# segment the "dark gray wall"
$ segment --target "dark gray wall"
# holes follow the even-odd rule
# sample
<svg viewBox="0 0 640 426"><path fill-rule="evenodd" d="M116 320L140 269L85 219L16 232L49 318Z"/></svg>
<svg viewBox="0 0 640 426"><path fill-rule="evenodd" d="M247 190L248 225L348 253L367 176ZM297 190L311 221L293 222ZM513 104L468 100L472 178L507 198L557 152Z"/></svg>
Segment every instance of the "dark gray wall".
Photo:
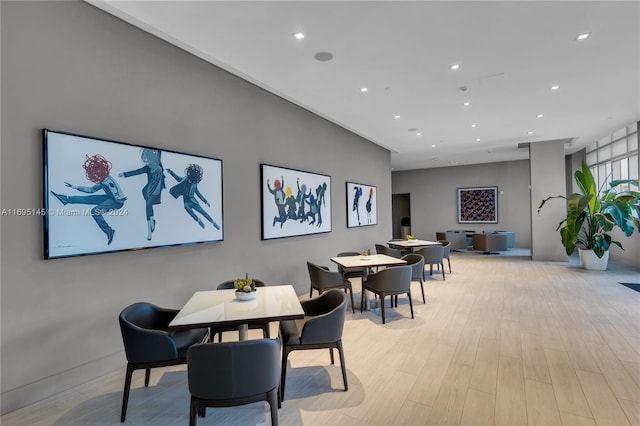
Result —
<svg viewBox="0 0 640 426"><path fill-rule="evenodd" d="M531 247L529 184L529 164L527 160L516 161L407 171L393 172L393 193L411 193L411 223L412 233L420 238L433 240L437 231L450 229L497 230L515 231L516 247ZM498 224L457 224L457 187L497 186L499 191L498 200Z"/></svg>
<svg viewBox="0 0 640 426"><path fill-rule="evenodd" d="M131 302L146 301L169 307L180 307L196 290L213 289L219 282L248 273L272 284L293 283L299 295L309 290L305 260L328 265L330 256L344 250L360 250L391 237L391 177L389 152L337 126L194 57L83 2L1 2L1 138L1 202L3 208L41 208L42 190L40 129L46 128L215 157L223 159L225 238L223 243L147 250L46 261L42 260L42 220L35 217L2 217L1 300L2 413L12 410L126 365L116 315ZM333 233L268 241L260 241L259 166L261 162L332 175ZM378 226L346 229L345 181L365 182L378 188Z"/></svg>

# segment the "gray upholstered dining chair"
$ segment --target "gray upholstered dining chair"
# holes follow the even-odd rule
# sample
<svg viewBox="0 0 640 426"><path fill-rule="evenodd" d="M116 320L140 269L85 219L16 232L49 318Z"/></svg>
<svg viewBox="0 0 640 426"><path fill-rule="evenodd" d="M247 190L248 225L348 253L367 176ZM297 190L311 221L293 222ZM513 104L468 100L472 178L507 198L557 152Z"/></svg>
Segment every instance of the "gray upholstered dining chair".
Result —
<svg viewBox="0 0 640 426"><path fill-rule="evenodd" d="M316 265L308 261L307 264L310 280L310 298L312 297L313 289L317 290L320 295L324 292L331 289L344 289L344 291L349 293L351 301L352 313L355 313L352 285L350 281L346 279L338 272L331 272L328 267L324 266Z"/></svg>
<svg viewBox="0 0 640 426"><path fill-rule="evenodd" d="M430 275L434 274L433 273L433 265L438 265L442 266L442 276L445 281L445 272L443 262L444 246L440 245L433 245L431 246L427 246L415 251L415 253L423 256L425 263L425 268L428 264L430 268Z"/></svg>
<svg viewBox="0 0 640 426"><path fill-rule="evenodd" d="M412 253L411 249L404 248L393 244L395 242L400 242L400 241L404 242L408 241L405 239L393 239L388 242L390 248L392 248L396 249L400 251L402 256Z"/></svg>
<svg viewBox="0 0 640 426"><path fill-rule="evenodd" d="M191 394L190 405L189 426L195 426L198 412L204 417L206 407L226 407L242 405L265 400L270 404L271 424L278 426L278 392L280 376L280 344L275 338L234 342L200 344L192 346L187 352L187 370L189 390Z"/></svg>
<svg viewBox="0 0 640 426"><path fill-rule="evenodd" d="M213 341L216 334L218 335L218 343L222 342L222 333L227 332L239 332L237 326L222 326L220 327L214 327L210 328L210 341ZM270 327L269 323L262 323L260 324L249 324L249 329L255 329L262 330L264 338L270 338ZM216 290L234 289L234 280L228 280L221 283L217 286ZM261 280L256 279L252 279L256 287L265 287L265 283Z"/></svg>
<svg viewBox="0 0 640 426"><path fill-rule="evenodd" d="M391 296L391 302L393 307L393 296L400 294L407 294L410 306L411 313L411 317L414 318L413 306L411 295L411 285L412 267L408 265L401 265L387 268L373 274L369 275L363 286L363 291L367 290L377 294L380 298L380 305L381 309L382 323L386 323L384 302L385 296ZM361 303L361 313L364 306L364 297Z"/></svg>
<svg viewBox="0 0 640 426"><path fill-rule="evenodd" d="M133 371L140 369L145 369L145 388L149 385L151 368L162 367L186 363L186 354L189 347L205 340L208 333L208 329L198 329L175 332L168 332L168 325L177 314L178 310L162 308L147 302L139 302L124 308L119 315L119 322L124 345L127 363L121 413L121 422L125 421Z"/></svg>
<svg viewBox="0 0 640 426"><path fill-rule="evenodd" d="M385 245L376 243L375 246L377 255L378 254L384 254L393 257L397 258L401 258L402 254L400 250L391 248Z"/></svg>
<svg viewBox="0 0 640 426"><path fill-rule="evenodd" d="M450 242L446 240L438 240L438 241L443 247L444 248L443 253L443 259L447 259L450 273L451 274L450 252L451 250L451 242Z"/></svg>
<svg viewBox="0 0 640 426"><path fill-rule="evenodd" d="M411 281L419 281L421 288L423 303L426 303L425 295L424 290L424 258L419 254L415 253L411 253L402 257L407 263L412 268ZM396 296L396 305L397 303L397 294Z"/></svg>
<svg viewBox="0 0 640 426"><path fill-rule="evenodd" d="M360 270L348 270L338 264L338 272L342 275L344 279L356 278L360 278L362 280L365 275L364 271ZM348 252L342 252L338 253L336 257L359 256L361 255L361 252L350 251ZM311 293L310 296L311 298Z"/></svg>
<svg viewBox="0 0 640 426"><path fill-rule="evenodd" d="M281 401L284 401L287 364L287 360L290 353L297 350L305 350L329 348L332 365L334 361L333 347L337 349L339 354L345 391L349 390L348 385L342 342L342 336L346 311L346 294L338 290L328 290L315 299L306 300L301 302L306 317L300 321L289 320L280 322L280 337L282 344L282 356L281 379L280 383Z"/></svg>

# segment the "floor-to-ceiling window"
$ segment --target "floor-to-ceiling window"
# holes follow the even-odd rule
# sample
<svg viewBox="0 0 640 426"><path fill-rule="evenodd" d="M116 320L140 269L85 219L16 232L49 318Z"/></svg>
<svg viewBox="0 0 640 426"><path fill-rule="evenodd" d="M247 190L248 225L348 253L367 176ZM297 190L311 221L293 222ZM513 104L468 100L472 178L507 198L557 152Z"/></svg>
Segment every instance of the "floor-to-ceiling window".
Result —
<svg viewBox="0 0 640 426"><path fill-rule="evenodd" d="M586 161L592 172L598 184L599 189L605 189L608 182L615 180L623 179L638 178L638 122L634 122L628 126L619 130L612 134L607 136L588 146L586 150Z"/></svg>

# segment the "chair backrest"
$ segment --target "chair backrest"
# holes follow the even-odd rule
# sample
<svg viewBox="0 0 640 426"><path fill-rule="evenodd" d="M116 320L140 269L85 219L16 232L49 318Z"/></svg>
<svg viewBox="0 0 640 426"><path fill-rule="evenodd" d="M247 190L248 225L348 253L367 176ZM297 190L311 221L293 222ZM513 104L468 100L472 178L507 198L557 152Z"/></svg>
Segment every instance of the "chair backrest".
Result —
<svg viewBox="0 0 640 426"><path fill-rule="evenodd" d="M373 274L370 274L366 282L366 287L373 290L383 292L396 292L409 289L411 285L412 273L412 266L408 265L389 267Z"/></svg>
<svg viewBox="0 0 640 426"><path fill-rule="evenodd" d="M401 258L406 261L408 265L412 267L412 273L411 280L422 280L423 276L424 268L424 258L419 254L415 253L411 253L406 255Z"/></svg>
<svg viewBox="0 0 640 426"><path fill-rule="evenodd" d="M268 392L278 386L280 378L280 343L274 339L262 339L233 342L198 344L192 346L187 350L188 384L191 394L197 398L214 400L242 398Z"/></svg>
<svg viewBox="0 0 640 426"><path fill-rule="evenodd" d="M438 240L443 247L444 248L443 253L443 258L449 258L451 246L451 242L450 242L446 240Z"/></svg>
<svg viewBox="0 0 640 426"><path fill-rule="evenodd" d="M356 256L358 256L362 254L361 252L349 251L347 252L342 252L337 254L337 257Z"/></svg>
<svg viewBox="0 0 640 426"><path fill-rule="evenodd" d="M362 277L364 274L364 272L359 270L355 271L345 271L345 269L340 265L338 265L338 271L342 276L346 278L349 277ZM361 252L350 251L348 252L342 252L337 254L337 257L356 256L362 255L361 254Z"/></svg>
<svg viewBox="0 0 640 426"><path fill-rule="evenodd" d="M168 325L179 311L161 308L148 302L138 302L123 309L119 315L119 322L127 359L130 363L151 362L178 359L178 350L175 340L167 333Z"/></svg>
<svg viewBox="0 0 640 426"><path fill-rule="evenodd" d="M427 246L415 251L416 254L422 255L426 264L437 263L441 263L443 258L444 252L444 247L441 245L435 245L431 246Z"/></svg>
<svg viewBox="0 0 640 426"><path fill-rule="evenodd" d="M378 254L384 254L392 257L401 258L402 254L400 250L394 249L381 244L375 244L376 252Z"/></svg>
<svg viewBox="0 0 640 426"><path fill-rule="evenodd" d="M340 273L330 271L326 268L312 263L311 262L307 262L308 271L312 287L316 289L325 288L331 288L343 285L343 279Z"/></svg>
<svg viewBox="0 0 640 426"><path fill-rule="evenodd" d="M345 292L338 290L331 290L326 292L314 299L307 300L302 302L302 306L305 313L305 317L311 317L306 319L300 335L300 344L329 343L341 340L342 336L347 305L347 297Z"/></svg>
<svg viewBox="0 0 640 426"><path fill-rule="evenodd" d="M218 285L216 289L218 290L229 289L234 289L234 281L236 280L230 280L222 282ZM265 287L265 285L263 281L252 278L251 278L255 284L256 287Z"/></svg>

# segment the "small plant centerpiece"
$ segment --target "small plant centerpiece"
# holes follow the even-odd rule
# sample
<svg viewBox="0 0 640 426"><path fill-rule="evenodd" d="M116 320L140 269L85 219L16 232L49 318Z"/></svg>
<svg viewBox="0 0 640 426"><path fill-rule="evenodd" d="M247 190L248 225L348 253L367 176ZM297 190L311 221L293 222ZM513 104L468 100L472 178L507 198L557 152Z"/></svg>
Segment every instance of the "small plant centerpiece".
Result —
<svg viewBox="0 0 640 426"><path fill-rule="evenodd" d="M361 254L364 258L365 257L370 255L369 250L365 249L363 250L362 250Z"/></svg>
<svg viewBox="0 0 640 426"><path fill-rule="evenodd" d="M416 237L410 234L409 233L406 237L408 241L411 241L416 239Z"/></svg>
<svg viewBox="0 0 640 426"><path fill-rule="evenodd" d="M568 198L560 195L556 196L551 196L543 200L538 208L538 213L548 200L559 198L567 200L567 215L559 224L556 230L560 232L562 244L565 248L567 255L571 255L577 246L580 250L582 264L585 269L606 269L606 262L610 245L614 244L624 250L620 242L612 239L610 232L615 228L619 228L628 238L637 230L640 234L640 192L632 189L638 187L638 179L614 180L609 183L609 187L605 190L597 188L595 180L587 164L583 160L581 169L575 172L574 177L580 192L571 194ZM599 259L604 259L604 267L600 266L589 267L586 263L591 253ZM628 189L616 190L620 185L626 185Z"/></svg>
<svg viewBox="0 0 640 426"><path fill-rule="evenodd" d="M251 278L249 278L248 273L245 273L245 278L243 279L239 278L234 281L234 287L236 291L236 297L241 300L248 300L256 298L256 293L255 284Z"/></svg>

